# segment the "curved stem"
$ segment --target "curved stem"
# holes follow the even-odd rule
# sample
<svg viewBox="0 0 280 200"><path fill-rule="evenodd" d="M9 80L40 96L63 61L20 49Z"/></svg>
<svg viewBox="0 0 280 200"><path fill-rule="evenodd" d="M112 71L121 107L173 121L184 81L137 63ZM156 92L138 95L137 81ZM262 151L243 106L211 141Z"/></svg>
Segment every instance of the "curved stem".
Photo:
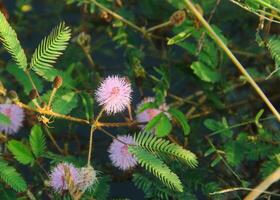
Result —
<svg viewBox="0 0 280 200"><path fill-rule="evenodd" d="M275 115L279 122L280 122L280 115L276 109L270 101L266 96L261 89L250 75L242 65L233 54L221 39L214 31L210 25L209 24L197 10L193 4L190 0L184 0L185 3L197 18L205 28L208 32L209 35L224 51L236 66L240 72L244 75L247 80L258 94L266 104L274 115Z"/></svg>

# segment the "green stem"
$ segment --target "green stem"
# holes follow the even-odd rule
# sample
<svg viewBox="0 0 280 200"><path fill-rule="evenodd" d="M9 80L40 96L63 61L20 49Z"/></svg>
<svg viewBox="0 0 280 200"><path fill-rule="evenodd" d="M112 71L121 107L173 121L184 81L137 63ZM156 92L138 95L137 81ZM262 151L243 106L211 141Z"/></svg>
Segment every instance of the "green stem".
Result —
<svg viewBox="0 0 280 200"><path fill-rule="evenodd" d="M248 124L255 123L255 119L251 120L237 124L235 124L224 129L223 129L213 132L212 133L207 136L210 137L211 137L218 134L223 132L227 130L233 129L239 127L244 126ZM274 116L271 116L269 117L264 118L258 120L260 121L264 121L268 120L273 119L276 117Z"/></svg>
<svg viewBox="0 0 280 200"><path fill-rule="evenodd" d="M170 25L172 23L169 21L165 21L167 22L164 22L160 24L154 26L148 29L147 29L146 33L148 33L160 28L162 28Z"/></svg>
<svg viewBox="0 0 280 200"><path fill-rule="evenodd" d="M88 153L88 161L87 163L89 167L90 165L91 157L93 146L93 135L94 131L98 128L97 123L98 125L98 121L101 117L104 111L104 109L102 109L98 115L94 123L91 125L90 134L89 148Z"/></svg>

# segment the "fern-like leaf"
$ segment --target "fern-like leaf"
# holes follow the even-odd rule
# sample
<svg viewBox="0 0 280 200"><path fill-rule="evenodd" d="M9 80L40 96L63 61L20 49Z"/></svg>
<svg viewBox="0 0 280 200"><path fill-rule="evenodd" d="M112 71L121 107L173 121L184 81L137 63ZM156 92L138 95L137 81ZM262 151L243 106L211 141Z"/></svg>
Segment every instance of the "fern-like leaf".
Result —
<svg viewBox="0 0 280 200"><path fill-rule="evenodd" d="M198 162L197 161L196 155L189 151L174 143L170 143L169 141L162 138L158 138L155 136L151 134L147 133L140 133L136 135L135 134L134 138L137 144L143 148L151 152L159 152L173 156L174 156L185 162L191 167L196 167Z"/></svg>
<svg viewBox="0 0 280 200"><path fill-rule="evenodd" d="M7 162L3 160L0 160L0 177L4 182L12 187L15 191L19 192L23 192L27 190L27 185L23 178L22 177L13 167L9 166Z"/></svg>
<svg viewBox="0 0 280 200"><path fill-rule="evenodd" d="M4 46L8 52L9 52L16 63L21 69L26 69L27 65L27 60L24 51L21 46L16 33L11 26L10 26L3 13L0 10L0 39L3 43Z"/></svg>
<svg viewBox="0 0 280 200"><path fill-rule="evenodd" d="M276 68L279 68L280 66L280 36L273 36L268 40L267 47L269 50L272 56L275 61Z"/></svg>
<svg viewBox="0 0 280 200"><path fill-rule="evenodd" d="M35 156L38 157L42 155L45 151L46 147L46 140L42 131L41 127L37 125L33 126L33 127L31 131L30 138L29 137L31 148Z"/></svg>
<svg viewBox="0 0 280 200"><path fill-rule="evenodd" d="M63 22L58 25L58 26L54 28L48 36L43 39L35 51L32 57L30 66L32 70L33 70L39 75L45 78L45 74L48 73L48 70L52 69L53 65L56 61L58 58L67 47L69 41L71 37L71 32L70 28L66 26L64 22Z"/></svg>
<svg viewBox="0 0 280 200"><path fill-rule="evenodd" d="M155 156L153 154L138 146L129 146L129 152L133 154L136 158L140 165L153 174L161 180L165 185L174 190L181 192L183 192L183 188L182 184L177 175L170 170L168 166Z"/></svg>
<svg viewBox="0 0 280 200"><path fill-rule="evenodd" d="M22 142L14 140L10 140L7 146L9 150L14 156L16 160L25 165L29 164L34 162L34 158L31 151L29 150L27 146L22 143Z"/></svg>

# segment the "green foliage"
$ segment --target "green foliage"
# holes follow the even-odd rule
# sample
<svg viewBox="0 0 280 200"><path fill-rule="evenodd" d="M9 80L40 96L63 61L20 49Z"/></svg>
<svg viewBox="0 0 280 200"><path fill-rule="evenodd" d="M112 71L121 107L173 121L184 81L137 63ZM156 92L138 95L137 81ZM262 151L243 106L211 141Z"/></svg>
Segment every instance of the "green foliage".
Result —
<svg viewBox="0 0 280 200"><path fill-rule="evenodd" d="M202 80L206 82L214 83L220 80L220 74L212 69L208 67L204 64L201 62L197 61L197 62L192 63L191 68L198 77Z"/></svg>
<svg viewBox="0 0 280 200"><path fill-rule="evenodd" d="M168 117L163 113L162 114L159 121L158 122L155 127L155 135L159 137L163 137L168 135L171 131L172 129L172 125Z"/></svg>
<svg viewBox="0 0 280 200"><path fill-rule="evenodd" d="M15 191L19 192L23 192L27 190L27 185L23 178L22 177L13 167L9 166L7 162L3 160L0 160L0 178L7 184L12 187ZM1 193L3 194L2 191Z"/></svg>
<svg viewBox="0 0 280 200"><path fill-rule="evenodd" d="M148 123L145 127L145 131L149 132L150 131L155 130L155 134L159 137L163 137L168 135L171 131L172 129L172 125L169 119L164 112L162 112L156 116L150 121Z"/></svg>
<svg viewBox="0 0 280 200"><path fill-rule="evenodd" d="M29 139L31 147L33 154L37 157L39 157L45 152L46 148L46 139L44 135L40 126L38 125L36 125L32 127L31 132Z"/></svg>
<svg viewBox="0 0 280 200"><path fill-rule="evenodd" d="M152 153L157 152L157 153L161 153L178 158L184 162L190 167L196 167L197 165L197 159L195 155L191 152L174 143L170 143L169 141L162 138L158 138L155 136L151 134L147 133L140 133L135 136L135 140L137 144L148 151Z"/></svg>
<svg viewBox="0 0 280 200"><path fill-rule="evenodd" d="M93 109L94 101L93 99L88 93L84 92L85 93L80 93L80 96L84 107L86 118L87 120L91 120L94 116Z"/></svg>
<svg viewBox="0 0 280 200"><path fill-rule="evenodd" d="M184 190L184 192L180 193L179 192L175 192L167 187L159 183L159 181L150 176L146 174L134 173L133 176L133 181L137 188L141 189L145 194L145 198L148 199L152 198L164 200L174 199L183 200L187 199L189 200L196 199L194 195L190 194L188 191Z"/></svg>
<svg viewBox="0 0 280 200"><path fill-rule="evenodd" d="M136 158L140 165L160 179L163 183L172 189L176 191L183 192L183 188L182 184L177 175L172 172L165 163L164 163L158 158L154 155L144 149L137 146L129 146L129 150Z"/></svg>
<svg viewBox="0 0 280 200"><path fill-rule="evenodd" d="M269 159L262 163L261 169L260 169L262 177L264 178L268 176L276 170L280 165L280 154L276 154L278 155L273 156L272 155Z"/></svg>
<svg viewBox="0 0 280 200"><path fill-rule="evenodd" d="M30 67L39 75L47 79L48 81L48 77L47 73L51 73L49 72L52 71L53 64L55 63L58 58L66 48L71 37L71 32L70 28L66 26L64 22L63 22L58 25L58 26L54 28L48 36L44 38L35 51L33 55L31 60Z"/></svg>
<svg viewBox="0 0 280 200"><path fill-rule="evenodd" d="M72 110L78 106L78 97L75 92L72 91L68 89L59 89L56 94L53 100L52 106L52 110L55 112L62 114L69 114ZM43 95L42 98L47 102L50 97L51 93L51 91L49 91Z"/></svg>
<svg viewBox="0 0 280 200"><path fill-rule="evenodd" d="M0 39L3 43L4 46L7 50L12 56L14 60L17 64L19 68L24 69L26 69L27 65L27 60L24 52L18 40L16 32L13 29L9 24L6 19L2 12L0 10L0 28L1 26L0 33Z"/></svg>
<svg viewBox="0 0 280 200"><path fill-rule="evenodd" d="M170 108L168 111L177 121L182 127L184 134L184 136L187 136L188 135L190 131L190 127L187 120L186 116L179 110L174 108Z"/></svg>
<svg viewBox="0 0 280 200"><path fill-rule="evenodd" d="M16 90L18 101L31 107L25 110L25 119L22 129L15 135L5 135L4 131L0 133L1 152L10 162L0 160L0 199L25 199L27 186L38 199L73 199L67 190L58 194L44 184L49 181L44 172L49 173L55 164L63 162L73 163L77 167L84 167L87 163L89 122L95 119L94 114L102 108L95 104L94 94L101 81L108 75L126 76L130 80L133 90L131 102L132 123L128 118L127 111L114 116L102 115L102 121L105 129L114 135L130 133L136 129L148 132L135 135L136 145L129 145L128 149L136 158L140 166L121 174L103 157L110 138L99 138L100 131L96 130L93 149L97 156L94 155L93 168L106 174L101 176L97 173L98 181L90 188L86 190L81 199L114 199L110 193L110 185L114 186L122 181L130 184L132 180L137 187L143 191L146 199L223 199L227 197L223 195L212 196L208 194L233 186L240 187L250 187L266 177L279 167L279 124L263 106L260 98L254 98L251 88L246 86L244 76L240 76L223 50L215 42L198 19L186 6L183 0L169 0L160 2L156 0L124 1L99 0L95 1L81 0L47 1L43 1L44 6L38 10L34 0L24 0L15 2L15 9L10 10L10 5L2 1L0 5L3 13L8 10L10 26L2 13L0 13L0 38L4 45L0 47L0 82L0 103L15 103L11 90ZM278 29L280 4L278 0L233 0L229 2L213 0L204 1L193 0L196 7L211 26L218 36L230 49L267 94L277 103L277 82L276 78L264 81L275 62L275 69L271 74L278 71L280 66ZM74 36L70 43L70 28L63 23L54 28L49 35L42 40L33 54L30 50L35 45L36 35L45 35L50 26L57 23L57 16L67 20L73 31ZM134 126L139 113L152 108L163 111L147 123L145 128ZM63 84L56 92L50 110L35 107L35 101L43 107L49 100L53 85L47 81L53 81L56 76L63 77ZM38 124L39 117L46 116L51 122L54 117L51 112L56 112L58 120L50 125L53 138L46 138ZM180 25L167 23L177 10L185 11L186 19ZM41 96L30 102L28 95L34 83ZM137 105L139 100L149 96L154 97L156 101L144 104L140 109ZM227 193L230 198L243 199L242 192ZM7 124L11 119L0 113L0 125ZM22 169L22 175L31 173L26 184L16 169ZM26 47L25 54L21 47L13 27ZM62 155L54 144L53 139L63 150ZM13 62L9 61L5 48L12 56ZM80 118L82 124L68 119ZM270 191L278 190L275 184L270 187ZM240 7L254 13L258 16L243 11ZM32 82L27 75L25 70L29 70ZM26 57L31 58L30 69ZM259 22L258 29L252 21ZM29 19L37 19L31 24ZM125 193L117 197L127 197ZM31 12L27 11L29 7L33 8ZM112 9L113 14L105 8Z"/></svg>
<svg viewBox="0 0 280 200"><path fill-rule="evenodd" d="M17 161L25 165L30 164L32 164L34 161L34 157L28 147L21 142L14 140L10 140L8 143L7 147L9 150L13 155Z"/></svg>
<svg viewBox="0 0 280 200"><path fill-rule="evenodd" d="M108 199L109 194L110 190L110 184L111 178L108 176L100 176L102 177L98 177L98 182L95 184L93 186L90 190L90 191L85 194L85 198L88 194L89 197L94 197L96 199L100 200L104 200Z"/></svg>
<svg viewBox="0 0 280 200"><path fill-rule="evenodd" d="M269 50L272 57L275 61L275 63L276 69L280 68L280 37L278 36L271 36L268 41L267 43L267 47Z"/></svg>
<svg viewBox="0 0 280 200"><path fill-rule="evenodd" d="M145 131L151 131L152 129L153 128L157 125L161 118L164 114L165 113L161 113L156 116L150 121L148 123L145 127Z"/></svg>
<svg viewBox="0 0 280 200"><path fill-rule="evenodd" d="M181 32L168 40L167 44L170 45L172 45L183 41L187 38L191 36L191 35L194 30L195 29L191 28L187 30L186 30L182 32Z"/></svg>
<svg viewBox="0 0 280 200"><path fill-rule="evenodd" d="M28 95L31 90L33 89L32 85L29 80L27 76L25 75L24 71L16 67L14 63L12 62L10 62L7 66L7 71L12 75L13 75L18 82L24 89L24 93ZM35 73L31 72L30 73L36 87L38 90L38 92L41 92L43 89L43 84L42 82Z"/></svg>

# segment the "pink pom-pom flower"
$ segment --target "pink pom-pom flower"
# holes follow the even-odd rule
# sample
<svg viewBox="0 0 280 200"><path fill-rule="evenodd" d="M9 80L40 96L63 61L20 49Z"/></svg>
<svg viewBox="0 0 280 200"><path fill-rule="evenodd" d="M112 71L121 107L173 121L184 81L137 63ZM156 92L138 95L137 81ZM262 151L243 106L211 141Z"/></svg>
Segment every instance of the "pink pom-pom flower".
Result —
<svg viewBox="0 0 280 200"><path fill-rule="evenodd" d="M78 169L71 164L69 163L59 163L52 171L50 175L50 186L57 192L62 192L63 190L67 190L68 188L66 181L66 176L65 169L69 170L70 174L71 177L75 185L78 183L79 179L79 169Z"/></svg>
<svg viewBox="0 0 280 200"><path fill-rule="evenodd" d="M161 107L158 108L150 108L138 113L136 116L136 121L140 123L146 123L150 121L156 116L162 112L166 112L169 109L167 105L165 103L159 106ZM137 106L137 110L139 111L141 109L144 104L148 103L152 103L156 100L152 97L145 97ZM140 126L143 127L143 125Z"/></svg>
<svg viewBox="0 0 280 200"><path fill-rule="evenodd" d="M108 150L109 154L109 157L113 165L118 168L124 171L132 168L136 166L137 164L137 162L135 158L128 150L128 145L125 144L130 144L135 145L136 143L133 138L134 137L127 135L123 135L125 136L117 136L117 139L114 139L110 146ZM123 143L119 141L123 141L125 143Z"/></svg>
<svg viewBox="0 0 280 200"><path fill-rule="evenodd" d="M131 96L132 90L131 85L127 79L122 77L116 76L109 76L103 81L97 90L95 94L96 96L96 100L100 106L103 106L107 114L116 114L116 113L124 111L129 105L131 100Z"/></svg>
<svg viewBox="0 0 280 200"><path fill-rule="evenodd" d="M4 124L0 123L0 132L4 132L8 134L13 134L17 132L22 127L24 118L24 113L23 109L18 106L14 104L0 104L0 112L5 115L10 119L10 123L8 124Z"/></svg>

